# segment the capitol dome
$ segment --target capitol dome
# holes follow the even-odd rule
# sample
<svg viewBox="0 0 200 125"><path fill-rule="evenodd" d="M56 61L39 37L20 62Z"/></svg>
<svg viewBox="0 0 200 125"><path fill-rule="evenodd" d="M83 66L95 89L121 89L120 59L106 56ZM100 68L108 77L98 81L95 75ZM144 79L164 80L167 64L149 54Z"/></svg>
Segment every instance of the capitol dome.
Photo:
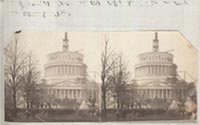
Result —
<svg viewBox="0 0 200 125"><path fill-rule="evenodd" d="M135 79L140 80L144 80L153 79L157 80L162 79L171 78L175 77L177 73L176 71L177 67L175 63L174 65L173 59L174 57L171 53L167 52L160 52L159 49L159 42L157 33L155 33L155 38L153 41L153 51L151 52L147 52L143 53L138 56L138 62L135 66Z"/></svg>
<svg viewBox="0 0 200 125"><path fill-rule="evenodd" d="M48 57L48 61L47 62L44 66L45 75L44 79L46 84L44 85L43 90L46 96L45 99L49 103L50 103L52 99L63 100L75 100L77 104L78 103L81 102L90 98L96 98L98 94L98 86L96 82L88 79L87 70L87 65L83 62L84 58L84 55L83 55L77 51L69 51L69 46L68 42L69 42L67 33L65 33L65 37L63 40L63 47L62 45L63 50L57 52L51 53L46 57ZM63 109L62 103L59 102L59 104ZM74 107L70 105L68 108L72 108ZM64 106L66 109L65 105Z"/></svg>
<svg viewBox="0 0 200 125"><path fill-rule="evenodd" d="M68 42L67 33L65 33L65 39L63 39L63 51L55 52L48 55L48 61L45 65L45 78L49 84L57 82L60 82L67 79L68 80L73 80L71 79L78 81L84 80L86 77L86 71L87 67L83 62L83 60L84 56L80 53L77 52L79 51L71 52L73 51L69 51L69 47Z"/></svg>
<svg viewBox="0 0 200 125"><path fill-rule="evenodd" d="M159 51L159 44L158 35L156 31L155 36L153 40L153 44L152 51L150 52L141 53L138 57L138 62L135 66L135 77L132 84L128 85L129 86L129 90L134 98L147 99L173 99L174 97L183 98L185 97L183 86L183 85L179 86L179 88L174 87L177 83L175 82L178 82L177 75L177 65L173 62L174 56L173 54L169 53L169 51L165 52L166 51ZM172 81L175 80L177 81Z"/></svg>

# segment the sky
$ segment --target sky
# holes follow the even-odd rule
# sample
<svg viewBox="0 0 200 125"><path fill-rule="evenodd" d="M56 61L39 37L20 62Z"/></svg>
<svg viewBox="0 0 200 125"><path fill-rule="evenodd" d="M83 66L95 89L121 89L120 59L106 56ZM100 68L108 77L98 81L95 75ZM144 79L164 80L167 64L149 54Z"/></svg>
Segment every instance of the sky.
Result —
<svg viewBox="0 0 200 125"><path fill-rule="evenodd" d="M87 71L92 75L92 72L97 72L99 75L101 70L100 64L101 65L100 57L101 59L101 54L104 45L105 37L109 38L109 42L110 48L119 53L122 52L124 59L128 61L128 68L131 74L132 78L134 78L134 66L138 61L138 55L145 52L152 52L152 45L155 33L156 32L150 31L137 31L115 32L86 32L82 31L80 32L68 32L69 46L69 51L78 51L84 55L84 62L88 67ZM177 71L186 71L195 79L197 79L198 61L198 53L197 49L193 47L189 41L177 31L159 31L158 33L159 45L160 51L165 51L174 50L170 52L174 55L174 62L178 67ZM54 52L62 51L62 40L64 37L64 32L57 32L35 31L22 31L17 37L19 40L27 50L32 51L33 55L38 59L39 63L39 68L43 73L43 67L47 60L47 55Z"/></svg>

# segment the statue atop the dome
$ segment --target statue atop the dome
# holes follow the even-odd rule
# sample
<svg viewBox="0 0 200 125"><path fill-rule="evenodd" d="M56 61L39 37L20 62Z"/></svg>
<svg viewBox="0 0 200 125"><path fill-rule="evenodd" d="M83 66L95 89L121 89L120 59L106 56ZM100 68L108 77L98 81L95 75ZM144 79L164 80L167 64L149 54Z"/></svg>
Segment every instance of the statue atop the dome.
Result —
<svg viewBox="0 0 200 125"><path fill-rule="evenodd" d="M69 47L68 40L69 42L68 37L68 35L66 31L65 34L65 38L63 40L63 51L68 51Z"/></svg>
<svg viewBox="0 0 200 125"><path fill-rule="evenodd" d="M159 50L159 45L158 34L159 33L155 32L155 39L153 41L153 52L158 52Z"/></svg>

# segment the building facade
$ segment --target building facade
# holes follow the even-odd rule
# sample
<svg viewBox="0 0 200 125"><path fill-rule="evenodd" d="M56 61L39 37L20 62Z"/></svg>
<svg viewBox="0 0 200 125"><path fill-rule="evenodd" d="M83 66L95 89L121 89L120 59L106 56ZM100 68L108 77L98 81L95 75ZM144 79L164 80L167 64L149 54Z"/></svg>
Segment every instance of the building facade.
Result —
<svg viewBox="0 0 200 125"><path fill-rule="evenodd" d="M186 94L185 92L186 86L185 87L186 83L184 80L178 78L177 67L173 60L174 60L174 55L169 52L170 51L162 52L164 51L159 51L159 44L158 35L159 34L155 33L155 37L153 41L152 52L147 52L143 53L138 56L138 62L135 66L135 76L134 81L133 83L128 85L128 90L131 94L131 96L135 97L134 99L138 98L138 100L152 100L156 99L165 100L171 100L176 99L180 100L185 98Z"/></svg>
<svg viewBox="0 0 200 125"><path fill-rule="evenodd" d="M49 96L45 98L52 98L62 100L74 100L79 103L83 102L81 101L86 101L91 98L98 98L98 93L99 89L97 83L93 80L87 78L87 65L83 63L84 57L82 54L77 51L73 52L74 51L69 51L69 44L68 35L69 34L65 33L65 37L63 40L63 50L58 52L55 52L48 55L48 61L45 65L44 68L45 76L44 78L45 82L45 86L43 86L44 94Z"/></svg>

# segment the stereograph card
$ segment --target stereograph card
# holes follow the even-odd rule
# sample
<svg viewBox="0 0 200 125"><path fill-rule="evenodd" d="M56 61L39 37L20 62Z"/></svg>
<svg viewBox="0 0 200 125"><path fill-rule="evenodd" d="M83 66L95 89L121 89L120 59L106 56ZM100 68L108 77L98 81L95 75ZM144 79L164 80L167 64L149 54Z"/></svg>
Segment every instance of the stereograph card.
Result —
<svg viewBox="0 0 200 125"><path fill-rule="evenodd" d="M200 36L199 12L200 8L198 0L87 0L9 0L5 1L1 1L1 51L1 94L3 95L1 99L1 116L2 124L10 125L21 124L46 124L50 123L59 124L117 124L190 124L195 125L199 123L199 114L198 110L199 100L198 91L199 85L199 64L198 60L199 56Z"/></svg>

